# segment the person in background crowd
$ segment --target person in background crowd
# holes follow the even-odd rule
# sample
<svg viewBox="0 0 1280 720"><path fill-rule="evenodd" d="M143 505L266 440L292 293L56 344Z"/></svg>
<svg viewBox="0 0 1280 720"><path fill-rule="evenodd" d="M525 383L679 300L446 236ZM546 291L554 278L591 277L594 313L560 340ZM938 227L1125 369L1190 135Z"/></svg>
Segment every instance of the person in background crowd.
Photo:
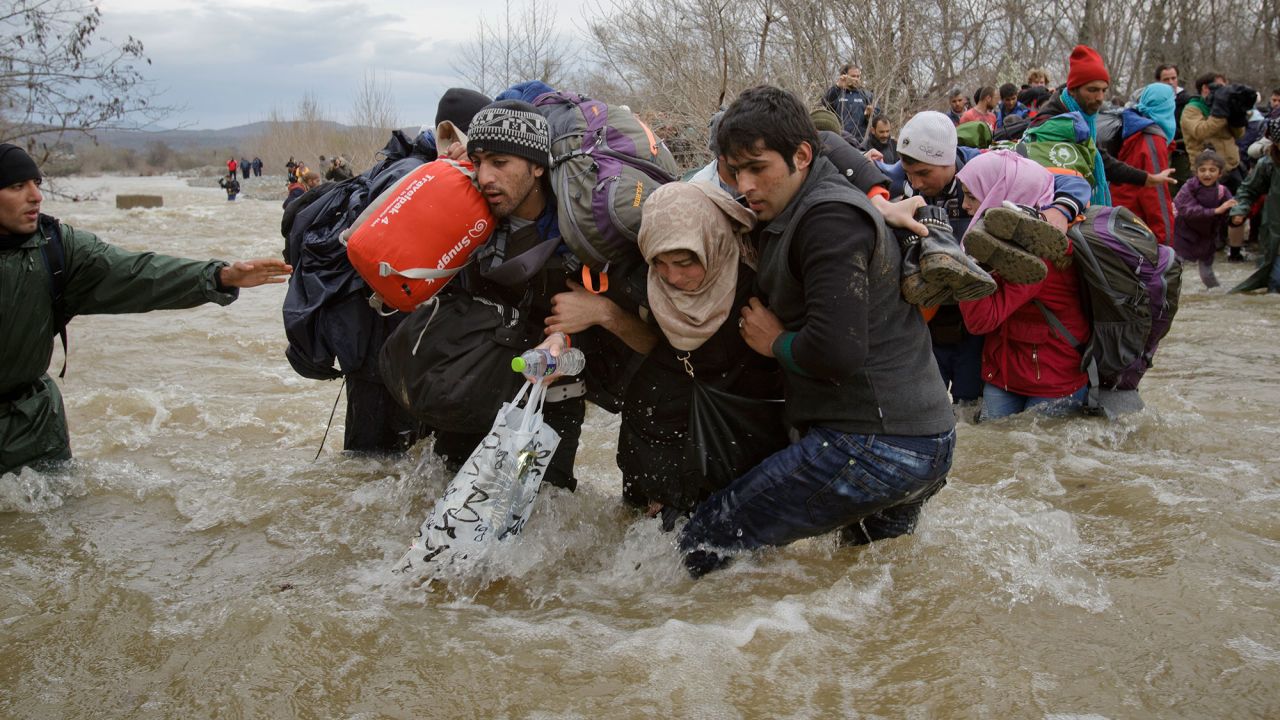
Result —
<svg viewBox="0 0 1280 720"><path fill-rule="evenodd" d="M352 178L354 175L349 166L345 158L341 156L337 156L331 160L329 167L324 176L326 180L335 181L340 181Z"/></svg>
<svg viewBox="0 0 1280 720"><path fill-rule="evenodd" d="M226 164L228 173L232 175L236 175L238 164L234 157L230 157Z"/></svg>
<svg viewBox="0 0 1280 720"><path fill-rule="evenodd" d="M249 160L243 157L239 161L238 166L244 179L249 179L252 168Z"/></svg>
<svg viewBox="0 0 1280 720"><path fill-rule="evenodd" d="M1280 292L1280 212L1280 173L1276 170L1280 161L1280 119L1268 119L1265 135L1271 143L1266 153L1240 187L1236 197L1238 204L1231 209L1229 221L1233 227L1241 228L1249 214L1251 206L1261 197L1266 199L1256 220L1261 223L1259 243L1264 254L1257 270L1230 292L1245 292L1265 288L1269 292Z"/></svg>
<svg viewBox="0 0 1280 720"><path fill-rule="evenodd" d="M960 124L976 121L984 121L994 132L996 128L997 116L994 111L997 105L996 90L993 86L982 86L974 93L974 105L961 116Z"/></svg>
<svg viewBox="0 0 1280 720"><path fill-rule="evenodd" d="M1027 88L1041 87L1046 89L1049 85L1049 77L1044 69L1040 68L1033 68L1028 73L1026 84Z"/></svg>
<svg viewBox="0 0 1280 720"><path fill-rule="evenodd" d="M1182 131L1188 153L1195 157L1206 149L1214 149L1225 160L1225 169L1221 181L1229 190L1236 191L1243 179L1240 151L1236 141L1246 133L1247 117L1233 123L1228 111L1235 86L1225 85L1226 78L1219 73L1209 72L1197 77L1195 83L1198 97L1193 97L1187 104L1181 116ZM1244 236L1242 227L1230 225L1227 232L1228 263L1245 262L1243 252Z"/></svg>
<svg viewBox="0 0 1280 720"><path fill-rule="evenodd" d="M148 252L127 252L41 213L41 174L34 160L20 147L0 143L0 288L0 329L0 474L17 472L24 466L42 467L72 458L69 436L61 393L47 372L53 352L53 338L63 332L66 318L82 315L132 313L192 307L211 302L226 306L238 297L238 289L283 282L292 269L280 259L263 258L234 263L176 258Z"/></svg>
<svg viewBox="0 0 1280 720"><path fill-rule="evenodd" d="M870 93L862 88L861 69L851 64L847 64L842 67L834 85L826 93L823 99L823 104L836 113L840 120L844 131L855 137L860 145L867 134L869 119L875 111L874 99Z"/></svg>
<svg viewBox="0 0 1280 720"><path fill-rule="evenodd" d="M889 119L882 115L877 115L872 122L872 131L867 140L866 150L877 150L881 155L881 160L888 165L899 161L896 144L896 140L891 136L892 127Z"/></svg>
<svg viewBox="0 0 1280 720"><path fill-rule="evenodd" d="M1170 167L1170 138L1174 133L1175 93L1168 84L1156 82L1144 87L1135 107L1126 109L1121 114L1121 144L1117 157L1122 162L1151 174L1158 174ZM1162 184L1154 186L1118 184L1112 187L1113 202L1130 210L1148 226L1162 244L1169 244L1172 239L1174 206L1169 187Z"/></svg>
<svg viewBox="0 0 1280 720"><path fill-rule="evenodd" d="M968 108L968 99L959 88L954 88L949 95L949 109L946 114L953 124L958 125L961 121L960 119Z"/></svg>
<svg viewBox="0 0 1280 720"><path fill-rule="evenodd" d="M1079 112L1088 125L1092 139L1097 143L1096 117L1110 85L1110 76L1099 54L1087 45L1077 45L1071 52L1067 85L1042 105L1032 123L1034 127L1058 115L1069 112ZM1154 175L1121 162L1100 148L1095 154L1094 171L1095 184L1092 199L1093 204L1112 205L1110 185L1116 183L1153 186L1173 183L1171 168Z"/></svg>
<svg viewBox="0 0 1280 720"><path fill-rule="evenodd" d="M252 169L254 177L261 177L263 165L263 162L260 157L255 156L251 162Z"/></svg>
<svg viewBox="0 0 1280 720"><path fill-rule="evenodd" d="M1181 124L1181 117L1186 105L1191 98L1186 89L1180 85L1180 72L1176 65L1166 63L1157 66L1154 75L1154 80L1169 85L1175 93L1175 119L1174 132L1170 139L1172 144L1170 154L1170 166L1174 168L1174 177L1177 183L1184 183L1191 173L1190 159L1184 146Z"/></svg>
<svg viewBox="0 0 1280 720"><path fill-rule="evenodd" d="M1027 119L1030 114L1030 109L1018 99L1018 87L1011 83L1004 83L999 90L1000 98L995 129L1004 129L1006 118L1012 116Z"/></svg>
<svg viewBox="0 0 1280 720"><path fill-rule="evenodd" d="M219 180L219 186L225 190L228 201L235 201L237 196L241 190L241 186L234 171L227 173L227 176Z"/></svg>
<svg viewBox="0 0 1280 720"><path fill-rule="evenodd" d="M1035 86L1021 90L1018 96L1018 101L1029 109L1028 115L1028 119L1034 119L1038 115L1040 107L1052 98L1053 94L1051 90L1042 86Z"/></svg>
<svg viewBox="0 0 1280 720"><path fill-rule="evenodd" d="M1224 159L1212 150L1205 150L1195 160L1195 175L1185 183L1174 200L1177 214L1174 226L1174 246L1177 256L1184 262L1196 262L1201 280L1207 289L1220 286L1213 269L1213 264L1217 243L1228 220L1226 214L1239 203L1219 180L1225 167Z"/></svg>
<svg viewBox="0 0 1280 720"><path fill-rule="evenodd" d="M310 190L315 188L322 184L322 180L317 172L307 169L297 181L288 185L288 195L283 203L282 207L287 207L295 200Z"/></svg>

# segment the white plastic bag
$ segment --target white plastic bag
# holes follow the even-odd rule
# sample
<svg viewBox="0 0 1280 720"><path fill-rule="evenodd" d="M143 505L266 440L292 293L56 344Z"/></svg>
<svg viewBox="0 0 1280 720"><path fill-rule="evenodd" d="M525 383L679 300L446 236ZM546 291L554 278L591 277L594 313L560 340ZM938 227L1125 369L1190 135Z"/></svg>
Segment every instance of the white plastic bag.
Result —
<svg viewBox="0 0 1280 720"><path fill-rule="evenodd" d="M560 439L557 433L543 422L542 414L546 385L542 382L525 384L511 401L502 406L490 431L468 458L422 524L408 552L396 566L396 573L414 574L450 567L460 563L478 564L493 546L521 530L530 514L543 478Z"/></svg>

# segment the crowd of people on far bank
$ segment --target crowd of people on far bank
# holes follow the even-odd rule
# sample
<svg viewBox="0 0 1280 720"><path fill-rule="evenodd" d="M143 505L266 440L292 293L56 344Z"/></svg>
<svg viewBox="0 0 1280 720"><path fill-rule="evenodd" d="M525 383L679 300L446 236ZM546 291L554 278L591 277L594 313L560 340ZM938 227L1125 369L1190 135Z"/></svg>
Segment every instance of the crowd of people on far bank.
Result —
<svg viewBox="0 0 1280 720"><path fill-rule="evenodd" d="M339 181L351 178L354 174L346 158L341 156L326 157L321 154L319 166L324 168L324 175L311 169L303 162L290 157L286 165L286 197L284 201L285 206L308 190L318 186L325 180ZM219 181L219 185L226 193L228 201L234 201L243 189L239 181L241 174L246 180L252 177L261 177L264 164L260 157L255 156L251 160L243 157L238 161L233 156L226 161L227 172Z"/></svg>
<svg viewBox="0 0 1280 720"><path fill-rule="evenodd" d="M554 356L576 347L589 359L582 377L551 376L544 418L561 435L545 482L571 491L578 485L573 466L588 400L621 416L617 452L624 502L676 529L685 565L695 577L722 567L737 553L836 531L847 544L862 544L910 533L926 501L945 485L955 450L958 407L981 400L978 419L988 421L1027 411L1061 416L1079 410L1092 386L1082 350L1093 332L1067 231L1121 203L1211 280L1212 247L1240 248L1246 219L1256 217L1263 264L1240 289L1280 289L1275 250L1280 241L1280 117L1255 121L1252 91L1211 74L1196 80L1194 93L1180 87L1177 68L1163 65L1129 108L1105 111L1111 77L1099 53L1080 45L1071 53L1067 81L1054 89L1042 70L1030 73L1026 87L980 87L972 105L956 94L946 111L921 111L894 133L854 66L847 66L816 107L775 86L750 87L711 120L709 165L644 197L633 262L611 263L607 282L591 283L589 270L565 242L552 174L551 126L532 101L553 88L526 82L493 99L471 90L451 89L412 153L468 162L498 229L442 292L438 304L505 309ZM46 372L59 313L51 311L19 338L6 338L0 388L0 472L70 455L59 399ZM348 368L347 451L395 452L434 434L433 451L457 466L485 436L409 414L379 380L376 342L358 366ZM166 295L128 294L133 281L123 275L79 276L66 297L99 298L95 284L112 283L128 301L109 312L231 301L235 288L283 280L293 267L279 260L186 265ZM0 157L0 227L6 253L39 254L49 245L38 228L39 174L31 162L6 149ZM1035 133L1063 132L1092 152L1075 167L1051 169L1018 146ZM362 303L342 320L363 336L381 337L399 322ZM291 159L289 173L313 206L326 191L315 172ZM711 403L721 414L712 431L729 435L714 451L697 439L706 428L691 409ZM74 245L67 262L78 265L81 253L118 253L91 236L63 231ZM441 323L424 327L420 344L472 342ZM1252 130L1259 135L1257 161L1246 175L1237 139ZM507 395L478 383L468 401L497 410ZM1179 152L1190 170L1175 198ZM30 285L27 299L50 295L44 282ZM6 358L19 345L30 355L20 366ZM36 426L21 405L46 411ZM1103 134L1113 120L1118 145ZM81 303L78 312L108 311Z"/></svg>

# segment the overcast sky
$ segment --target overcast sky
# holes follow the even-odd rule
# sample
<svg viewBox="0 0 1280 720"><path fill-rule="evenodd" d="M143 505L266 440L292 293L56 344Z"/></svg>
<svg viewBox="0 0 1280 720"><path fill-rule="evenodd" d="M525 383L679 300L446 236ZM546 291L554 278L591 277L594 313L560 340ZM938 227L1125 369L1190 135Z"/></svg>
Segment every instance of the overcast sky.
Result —
<svg viewBox="0 0 1280 720"><path fill-rule="evenodd" d="M348 123L351 115L348 109L367 72L393 85L398 118L403 127L433 122L439 97L446 88L463 84L452 65L459 48L481 15L496 19L504 6L502 0L395 0L308 0L298 1L228 0L196 2L189 0L100 0L103 36L121 43L129 34L142 41L152 64L143 71L164 94L160 102L183 107L162 125L195 129L222 129L266 119L273 106L290 115L306 91L315 94L331 119ZM552 0L561 31L571 31L585 4L580 0Z"/></svg>

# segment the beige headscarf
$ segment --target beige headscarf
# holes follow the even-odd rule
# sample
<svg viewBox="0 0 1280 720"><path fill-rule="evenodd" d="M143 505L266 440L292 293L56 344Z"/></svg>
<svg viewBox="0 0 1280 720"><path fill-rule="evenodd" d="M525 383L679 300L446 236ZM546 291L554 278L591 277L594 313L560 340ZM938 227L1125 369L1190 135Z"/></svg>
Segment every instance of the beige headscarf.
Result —
<svg viewBox="0 0 1280 720"><path fill-rule="evenodd" d="M740 236L750 230L755 222L755 214L714 184L675 182L658 187L645 201L638 241L642 255L649 265L647 288L650 308L671 345L678 350L690 351L699 347L718 330L728 317L736 294L737 270L740 254ZM692 251L706 271L703 283L695 291L683 291L665 283L653 265L654 258L659 254L678 250Z"/></svg>

